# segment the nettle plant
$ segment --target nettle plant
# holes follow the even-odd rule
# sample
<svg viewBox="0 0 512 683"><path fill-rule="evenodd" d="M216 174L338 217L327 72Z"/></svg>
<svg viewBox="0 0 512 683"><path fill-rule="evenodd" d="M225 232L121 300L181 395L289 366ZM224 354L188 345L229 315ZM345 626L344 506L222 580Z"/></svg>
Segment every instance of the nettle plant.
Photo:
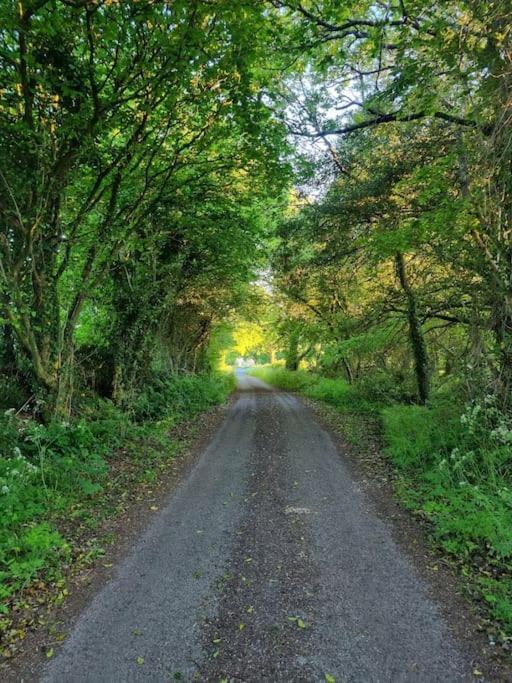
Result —
<svg viewBox="0 0 512 683"><path fill-rule="evenodd" d="M22 455L19 447L14 447L11 457L0 460L0 492L4 497L19 487L27 483L27 480L31 479L38 472L38 468L31 463L27 458Z"/></svg>
<svg viewBox="0 0 512 683"><path fill-rule="evenodd" d="M466 431L478 444L484 446L491 445L499 447L512 445L512 416L500 410L497 399L495 395L488 394L478 401L474 401L466 407L466 409L461 416L460 420Z"/></svg>
<svg viewBox="0 0 512 683"><path fill-rule="evenodd" d="M0 445L0 499L2 508L5 514L7 508L6 503L6 497L10 494L16 494L17 490L26 485L37 475L38 469L22 452L18 444L19 434L16 426L17 421L13 410L9 410L4 413L5 419L2 425L2 439Z"/></svg>
<svg viewBox="0 0 512 683"><path fill-rule="evenodd" d="M512 417L500 410L496 396L492 395L486 395L480 400L469 403L460 418L460 423L463 428L461 439L461 444L451 451L449 462L451 469L464 481L469 480L476 481L482 479L494 484L499 476L501 486L509 475L512 458Z"/></svg>
<svg viewBox="0 0 512 683"><path fill-rule="evenodd" d="M2 438L0 464L0 556L0 599L8 598L15 590L23 586L45 565L54 557L58 557L66 546L61 536L46 523L38 520L44 506L43 497L34 493L40 490L40 469L27 454L23 453L18 445L11 445L17 432L15 424L16 420L12 414L8 414L4 425L5 429ZM0 607L0 611L6 611L6 605Z"/></svg>
<svg viewBox="0 0 512 683"><path fill-rule="evenodd" d="M88 426L82 422L73 424L53 423L47 426L16 418L12 411L8 411L1 423L0 465L0 600L7 598L30 581L42 569L57 567L62 556L69 552L69 545L56 529L56 519L76 501L100 494L108 467L105 458L106 444L99 441Z"/></svg>

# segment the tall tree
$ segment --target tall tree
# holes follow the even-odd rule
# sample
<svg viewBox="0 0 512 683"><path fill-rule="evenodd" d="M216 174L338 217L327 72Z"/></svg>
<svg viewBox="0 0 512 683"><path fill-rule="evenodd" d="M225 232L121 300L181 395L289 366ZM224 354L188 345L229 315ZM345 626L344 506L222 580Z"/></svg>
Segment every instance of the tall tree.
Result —
<svg viewBox="0 0 512 683"><path fill-rule="evenodd" d="M47 413L67 414L70 404L76 327L86 303L134 249L133 242L142 234L147 245L149 215L158 213L164 194L188 164L213 164L219 168L228 155L235 167L242 151L260 137L266 144L253 145L255 160L265 158L269 171L278 165L277 145L283 138L257 90L270 77L261 69L268 59L260 41L253 41L253 33L265 32L266 19L262 8L249 3L207 2L202 0L155 3L149 1L120 3L52 1L5 3L1 9L2 41L0 79L3 95L0 117L0 154L2 173L0 291L4 316L30 362L37 391L44 392ZM232 125L237 134L230 137L231 151L217 143ZM118 274L130 272L128 266L117 269Z"/></svg>

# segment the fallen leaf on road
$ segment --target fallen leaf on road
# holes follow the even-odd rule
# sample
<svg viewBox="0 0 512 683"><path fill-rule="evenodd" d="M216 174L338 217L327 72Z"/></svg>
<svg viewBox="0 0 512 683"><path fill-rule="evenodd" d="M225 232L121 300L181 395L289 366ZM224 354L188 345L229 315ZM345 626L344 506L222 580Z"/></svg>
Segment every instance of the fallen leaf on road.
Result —
<svg viewBox="0 0 512 683"><path fill-rule="evenodd" d="M136 660L137 665L140 665L144 664L144 658L140 656L138 656Z"/></svg>
<svg viewBox="0 0 512 683"><path fill-rule="evenodd" d="M288 620L296 623L297 626L302 629L306 629L308 626L300 617L294 616L288 616Z"/></svg>
<svg viewBox="0 0 512 683"><path fill-rule="evenodd" d="M335 683L335 679L332 675L328 674L325 674L325 679L326 683Z"/></svg>
<svg viewBox="0 0 512 683"><path fill-rule="evenodd" d="M54 655L54 650L55 649L51 648L46 652L46 657L48 658L52 658Z"/></svg>

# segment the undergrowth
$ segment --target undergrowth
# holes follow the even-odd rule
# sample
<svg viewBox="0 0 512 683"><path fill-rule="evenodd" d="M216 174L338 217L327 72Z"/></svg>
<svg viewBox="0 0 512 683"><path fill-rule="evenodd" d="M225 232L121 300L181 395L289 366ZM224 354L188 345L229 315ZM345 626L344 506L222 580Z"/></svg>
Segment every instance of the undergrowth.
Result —
<svg viewBox="0 0 512 683"><path fill-rule="evenodd" d="M156 479L160 460L171 457L176 450L168 436L170 429L214 405L222 402L234 387L234 378L230 375L177 375L156 378L138 397L129 412L119 410L110 401L84 398L79 417L67 423L39 424L31 419L15 416L13 409L0 416L0 614L7 614L12 606L11 597L28 586L35 577L47 579L58 576L62 564L69 561L72 551L65 529L73 522L94 528L105 515L111 515L115 510L104 508L113 504L111 496L106 496L116 485L114 466L120 449L128 462L137 463L141 478L151 481ZM2 629L9 621L0 619L0 637ZM124 495L121 484L116 490L119 495Z"/></svg>
<svg viewBox="0 0 512 683"><path fill-rule="evenodd" d="M512 422L496 408L494 397L488 396L483 402L462 407L443 401L427 406L395 406L384 409L382 416L383 431L387 454L402 476L404 500L410 508L421 510L432 522L435 538L444 551L457 558L466 573L474 575L479 595L486 601L490 614L503 625L500 637L505 640L512 638Z"/></svg>
<svg viewBox="0 0 512 683"><path fill-rule="evenodd" d="M359 432L354 422L364 427L365 421L378 419L384 451L398 474L398 491L405 505L430 520L434 539L443 552L453 559L469 581L470 591L486 605L491 637L509 647L512 637L512 419L499 410L493 396L487 396L482 402L468 405L441 395L433 399L428 406L399 403L397 396L385 394L369 379L363 384L350 385L342 379L329 379L304 371L291 372L279 367L266 366L252 370L253 374L275 386L321 400L334 406L346 417L350 438Z"/></svg>
<svg viewBox="0 0 512 683"><path fill-rule="evenodd" d="M303 370L290 371L278 366L263 366L252 369L250 373L279 388L289 391L296 391L316 400L321 400L343 410L368 414L377 414L383 406L390 403L390 392L378 382L369 382L352 385L340 378L329 378Z"/></svg>

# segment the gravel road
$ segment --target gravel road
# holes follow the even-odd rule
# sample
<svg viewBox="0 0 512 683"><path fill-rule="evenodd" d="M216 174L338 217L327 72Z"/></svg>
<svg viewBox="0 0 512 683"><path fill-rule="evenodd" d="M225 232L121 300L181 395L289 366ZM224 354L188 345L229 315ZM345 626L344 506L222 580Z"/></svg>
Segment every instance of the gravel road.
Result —
<svg viewBox="0 0 512 683"><path fill-rule="evenodd" d="M212 442L107 585L77 620L73 632L39 679L48 683L146 681L333 681L340 682L472 681L470 662L464 657L411 561L394 541L391 527L380 519L332 441L301 402L289 394L273 391L260 381L242 374L239 378L239 396Z"/></svg>

